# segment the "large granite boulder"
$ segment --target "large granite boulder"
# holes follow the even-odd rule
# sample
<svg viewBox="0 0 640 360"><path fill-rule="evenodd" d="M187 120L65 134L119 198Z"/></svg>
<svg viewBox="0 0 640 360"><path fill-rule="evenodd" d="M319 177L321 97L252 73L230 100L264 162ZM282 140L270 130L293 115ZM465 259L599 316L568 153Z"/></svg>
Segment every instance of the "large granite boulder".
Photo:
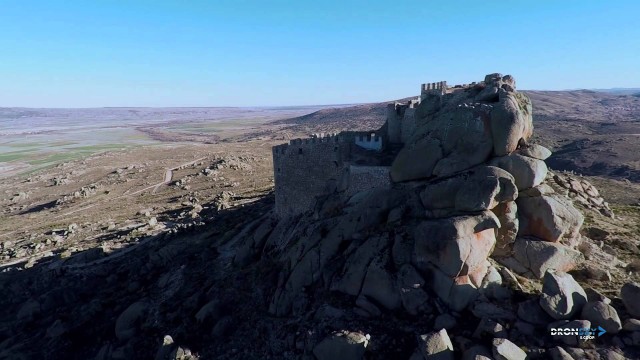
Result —
<svg viewBox="0 0 640 360"><path fill-rule="evenodd" d="M519 197L516 201L518 207L519 229L518 236L533 236L546 241L555 242L563 240L571 241L579 236L579 231L584 220L583 216L573 205L569 200L558 195L544 195L532 197Z"/></svg>
<svg viewBox="0 0 640 360"><path fill-rule="evenodd" d="M434 168L439 161L443 158L442 148L439 139L425 138L404 147L394 160L390 172L391 177L393 181L398 182L432 177Z"/></svg>
<svg viewBox="0 0 640 360"><path fill-rule="evenodd" d="M523 190L540 185L544 180L547 174L548 169L544 161L514 153L509 155L492 159L490 163L495 166L499 167L509 172L513 177L518 190Z"/></svg>
<svg viewBox="0 0 640 360"><path fill-rule="evenodd" d="M517 313L518 318L523 320L534 325L540 326L544 325L545 326L552 322L553 320L543 308L542 308L538 299L532 299L519 303Z"/></svg>
<svg viewBox="0 0 640 360"><path fill-rule="evenodd" d="M358 295L362 289L362 285L366 276L370 265L375 257L382 252L383 252L389 241L381 237L371 237L354 251L349 258L349 266L345 268L343 273L339 274L330 287L332 291L337 291L354 296Z"/></svg>
<svg viewBox="0 0 640 360"><path fill-rule="evenodd" d="M391 273L387 271L386 266L389 260L388 255L385 253L380 256L376 257L370 264L362 285L361 295L373 300L388 310L395 310L401 307L402 303L399 289L396 282L395 278Z"/></svg>
<svg viewBox="0 0 640 360"><path fill-rule="evenodd" d="M547 270L554 270L564 272L574 269L584 258L580 252L558 243L545 242L534 238L517 238L514 247L514 258L531 271L537 278L542 278Z"/></svg>
<svg viewBox="0 0 640 360"><path fill-rule="evenodd" d="M397 281L400 288L400 294L403 307L410 315L417 315L429 309L429 303L428 305L429 296L424 289L425 281L423 278L413 266L409 264L404 264L398 271Z"/></svg>
<svg viewBox="0 0 640 360"><path fill-rule="evenodd" d="M547 271L544 276L542 293L540 297L540 305L552 318L559 320L567 320L572 318L575 314L579 313L587 302L587 295L581 286L575 281L571 275L561 272L555 272Z"/></svg>
<svg viewBox="0 0 640 360"><path fill-rule="evenodd" d="M116 319L115 330L116 337L120 340L127 340L133 338L138 333L143 322L149 310L149 303L143 300L144 301L139 301L132 304Z"/></svg>
<svg viewBox="0 0 640 360"><path fill-rule="evenodd" d="M515 200L518 195L513 176L506 171L497 167L487 166L481 166L451 177L434 181L427 184L419 194L423 205L426 209L434 213L438 210L454 210L458 212L475 212L492 209L498 204Z"/></svg>
<svg viewBox="0 0 640 360"><path fill-rule="evenodd" d="M454 356L453 345L445 329L441 329L440 331L430 333L418 336L418 348L425 360L454 360Z"/></svg>
<svg viewBox="0 0 640 360"><path fill-rule="evenodd" d="M635 317L640 317L640 284L633 282L624 284L620 291L620 297L624 303L625 307L630 314Z"/></svg>
<svg viewBox="0 0 640 360"><path fill-rule="evenodd" d="M459 107L450 111L437 113L434 118L428 121L418 128L413 136L396 157L391 167L390 173L393 181L398 182L436 177L444 177L471 168L484 162L490 157L493 148L493 144L490 130L486 128L490 111L488 107Z"/></svg>
<svg viewBox="0 0 640 360"><path fill-rule="evenodd" d="M510 89L501 88L498 92L499 98L499 102L495 105L491 114L491 130L493 135L494 143L493 151L496 156L502 156L507 155L515 151L522 140L526 141L533 135L532 110L532 105L530 100L526 94L516 92Z"/></svg>
<svg viewBox="0 0 640 360"><path fill-rule="evenodd" d="M552 155L552 152L547 148L538 144L531 144L522 147L518 152L518 153L524 156L544 161Z"/></svg>
<svg viewBox="0 0 640 360"><path fill-rule="evenodd" d="M592 323L602 327L609 333L616 334L622 329L622 324L617 312L614 307L601 301L595 301L586 303L582 310L582 318L588 320Z"/></svg>
<svg viewBox="0 0 640 360"><path fill-rule="evenodd" d="M448 276L435 266L428 266L427 271L430 275L428 282L435 293L449 308L455 311L461 311L469 306L477 298L479 294L477 286L471 281L471 277L467 275L463 275L455 277Z"/></svg>
<svg viewBox="0 0 640 360"><path fill-rule="evenodd" d="M492 347L493 355L495 359L500 360L525 360L527 357L526 353L515 344L509 340L504 338L497 338L493 340Z"/></svg>
<svg viewBox="0 0 640 360"><path fill-rule="evenodd" d="M495 243L495 231L499 226L499 222L492 212L486 211L482 215L474 216L462 216L438 220L424 221L415 226L413 236L415 240L415 254L417 263L432 263L448 276L454 276L467 275L479 267L483 266Z"/></svg>

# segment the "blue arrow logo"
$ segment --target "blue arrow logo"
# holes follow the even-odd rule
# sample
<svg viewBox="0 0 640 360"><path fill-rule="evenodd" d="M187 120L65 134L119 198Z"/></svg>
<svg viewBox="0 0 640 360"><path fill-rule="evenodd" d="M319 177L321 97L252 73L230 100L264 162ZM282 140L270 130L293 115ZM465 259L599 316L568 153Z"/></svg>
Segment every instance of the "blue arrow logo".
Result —
<svg viewBox="0 0 640 360"><path fill-rule="evenodd" d="M598 326L598 332L599 330L598 337L599 337L606 333L606 330L604 329L600 326Z"/></svg>

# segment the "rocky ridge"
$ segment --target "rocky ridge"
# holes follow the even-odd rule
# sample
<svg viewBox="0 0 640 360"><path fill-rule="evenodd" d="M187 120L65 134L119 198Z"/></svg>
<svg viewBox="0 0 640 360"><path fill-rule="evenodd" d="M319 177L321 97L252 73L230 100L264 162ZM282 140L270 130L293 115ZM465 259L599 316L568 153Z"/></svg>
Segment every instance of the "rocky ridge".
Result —
<svg viewBox="0 0 640 360"><path fill-rule="evenodd" d="M335 192L318 200L314 209L296 219L269 219L256 223L235 239L243 248L233 262L242 267L264 256L277 259L282 269L269 309L276 316L303 316L317 305L317 299L336 292L346 296L347 311L366 319L389 316L434 318L434 313L440 313L432 328L436 333L418 334L412 359L448 358L480 349L496 358L525 358L525 353L510 341L525 345L545 345L528 338L548 328L572 325L583 327L614 321L609 330L617 329L620 322L614 308L587 302L587 295L568 272L583 264L584 256L579 249L585 239L579 234L584 218L571 199L579 196L608 216L613 216L591 184L578 182L582 188L572 187L573 178L549 174L545 161L552 152L541 145L529 143L533 131L531 103L527 96L516 91L514 77L491 74L482 82L444 96L428 96L417 108L417 130L397 155L391 167L392 188L375 188L346 198L339 183ZM469 313L481 320L472 339L458 339L457 346L452 345L446 328L461 330L457 325ZM543 280L542 293L522 302L515 301L523 289L520 277ZM344 340L334 334L322 341L322 351L314 352L316 358L324 360L328 341L340 347ZM361 359L368 341L349 342L358 348L349 359ZM559 337L561 344L577 346L578 342ZM488 343L481 341L486 335L494 340Z"/></svg>

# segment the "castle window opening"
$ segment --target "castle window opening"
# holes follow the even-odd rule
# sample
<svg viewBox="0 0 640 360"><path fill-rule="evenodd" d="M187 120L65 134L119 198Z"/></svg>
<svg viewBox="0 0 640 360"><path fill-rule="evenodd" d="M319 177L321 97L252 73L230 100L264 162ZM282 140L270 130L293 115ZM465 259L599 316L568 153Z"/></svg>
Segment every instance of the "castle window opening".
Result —
<svg viewBox="0 0 640 360"><path fill-rule="evenodd" d="M298 150L298 154L302 154L303 152L302 148L299 148Z"/></svg>

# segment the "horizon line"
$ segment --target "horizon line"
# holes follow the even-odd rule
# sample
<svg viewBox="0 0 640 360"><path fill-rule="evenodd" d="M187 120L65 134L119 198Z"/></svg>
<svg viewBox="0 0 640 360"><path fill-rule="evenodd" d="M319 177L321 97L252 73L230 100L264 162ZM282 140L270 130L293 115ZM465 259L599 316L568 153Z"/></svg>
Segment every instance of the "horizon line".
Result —
<svg viewBox="0 0 640 360"><path fill-rule="evenodd" d="M229 105L207 106L190 106L186 105L174 106L93 106L86 107L82 106L41 107L43 106L0 106L0 109L90 109L184 109L188 108L213 109L227 109L231 108L235 109L258 108L274 108L289 107L293 108L314 107L349 106L384 103L415 97L419 97L421 95L414 95L391 100L375 101L348 103L324 104L285 105L245 105L235 106ZM534 89L518 90L522 92L533 91L555 92L578 91L592 91L596 92L619 91L640 91L640 87L615 87L611 88L579 88L555 90ZM631 94L617 94L620 96L626 96Z"/></svg>

